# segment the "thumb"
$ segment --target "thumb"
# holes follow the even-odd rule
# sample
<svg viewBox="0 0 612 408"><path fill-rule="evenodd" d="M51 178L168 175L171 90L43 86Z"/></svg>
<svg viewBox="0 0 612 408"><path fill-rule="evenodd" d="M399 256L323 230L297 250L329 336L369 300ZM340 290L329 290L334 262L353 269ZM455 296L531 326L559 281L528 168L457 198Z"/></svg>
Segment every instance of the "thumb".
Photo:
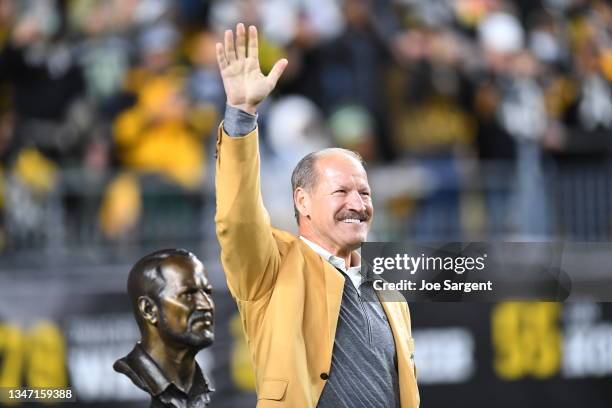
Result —
<svg viewBox="0 0 612 408"><path fill-rule="evenodd" d="M272 69L267 77L271 83L273 88L274 87L275 87L280 77L288 64L288 60L283 58L275 63Z"/></svg>

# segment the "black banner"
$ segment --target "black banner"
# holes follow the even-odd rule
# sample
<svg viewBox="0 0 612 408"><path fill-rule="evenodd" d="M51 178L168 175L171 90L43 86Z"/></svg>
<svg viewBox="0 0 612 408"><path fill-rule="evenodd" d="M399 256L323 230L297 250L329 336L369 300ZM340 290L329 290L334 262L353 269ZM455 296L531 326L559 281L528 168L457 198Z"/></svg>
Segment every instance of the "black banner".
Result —
<svg viewBox="0 0 612 408"><path fill-rule="evenodd" d="M476 408L555 407L609 408L612 398L612 304L587 302L558 303L550 302L500 302L496 303L410 303L416 352L415 359L423 407L467 406ZM0 387L68 387L75 393L77 402L60 405L70 407L148 407L148 397L123 376L113 371L112 362L128 353L139 336L126 295L121 289L111 290L89 277L83 277L84 285L76 284L76 279L49 278L43 281L36 279L2 287L0 299ZM201 352L197 359L213 380L216 390L211 407L254 407L256 403L254 392L254 376L235 305L226 290L217 283L214 294L216 305L216 341L212 347ZM21 403L13 406L30 406L30 403ZM215 275L218 283L223 278Z"/></svg>

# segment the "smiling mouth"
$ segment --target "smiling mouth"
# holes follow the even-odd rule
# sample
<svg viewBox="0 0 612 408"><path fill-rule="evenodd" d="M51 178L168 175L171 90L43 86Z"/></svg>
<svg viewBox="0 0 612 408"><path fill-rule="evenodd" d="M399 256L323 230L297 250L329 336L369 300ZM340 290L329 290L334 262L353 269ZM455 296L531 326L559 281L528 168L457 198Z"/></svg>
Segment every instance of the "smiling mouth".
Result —
<svg viewBox="0 0 612 408"><path fill-rule="evenodd" d="M342 220L343 223L355 224L359 224L364 222L364 221L359 219L353 218L350 218Z"/></svg>

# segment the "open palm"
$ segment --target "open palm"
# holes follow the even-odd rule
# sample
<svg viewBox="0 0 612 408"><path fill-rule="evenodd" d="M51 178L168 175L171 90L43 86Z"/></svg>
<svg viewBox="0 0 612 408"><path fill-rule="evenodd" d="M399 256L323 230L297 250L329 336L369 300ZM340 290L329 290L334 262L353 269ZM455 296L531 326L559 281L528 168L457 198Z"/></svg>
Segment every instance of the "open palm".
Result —
<svg viewBox="0 0 612 408"><path fill-rule="evenodd" d="M228 105L238 108L255 115L257 105L273 90L288 63L286 59L282 59L276 62L268 76L263 75L260 69L258 55L258 45L257 30L255 26L249 26L248 47L244 24L238 24L236 28L236 41L234 45L234 36L232 30L226 30L224 37L224 44L216 43L217 58L227 98Z"/></svg>

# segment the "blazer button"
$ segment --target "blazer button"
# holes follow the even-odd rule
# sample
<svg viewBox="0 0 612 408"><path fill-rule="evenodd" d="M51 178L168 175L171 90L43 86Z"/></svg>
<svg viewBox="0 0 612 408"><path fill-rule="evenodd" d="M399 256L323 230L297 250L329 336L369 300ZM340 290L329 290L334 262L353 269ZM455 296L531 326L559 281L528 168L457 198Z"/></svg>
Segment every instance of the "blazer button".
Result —
<svg viewBox="0 0 612 408"><path fill-rule="evenodd" d="M327 380L329 377L330 376L326 373L324 372L320 374L320 378L323 380Z"/></svg>

